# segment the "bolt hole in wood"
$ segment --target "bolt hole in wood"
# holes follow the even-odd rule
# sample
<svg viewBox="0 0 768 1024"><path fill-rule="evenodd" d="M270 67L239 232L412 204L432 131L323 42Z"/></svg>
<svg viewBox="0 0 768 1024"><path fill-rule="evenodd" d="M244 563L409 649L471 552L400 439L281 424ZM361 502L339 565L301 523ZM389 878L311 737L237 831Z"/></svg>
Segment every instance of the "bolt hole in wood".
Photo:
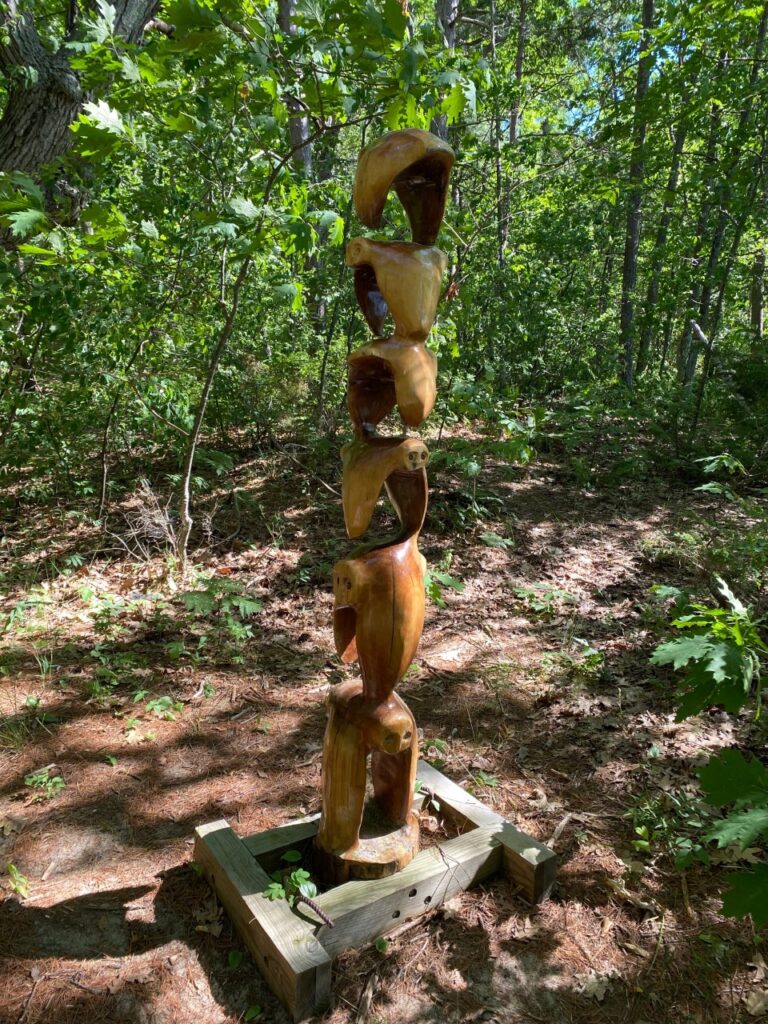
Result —
<svg viewBox="0 0 768 1024"><path fill-rule="evenodd" d="M417 895L417 889L414 888L409 891L408 895L411 899Z"/></svg>
<svg viewBox="0 0 768 1024"><path fill-rule="evenodd" d="M394 919L399 918L400 914L400 912L401 911L397 910L393 912L392 917Z"/></svg>
<svg viewBox="0 0 768 1024"><path fill-rule="evenodd" d="M427 896L424 900L425 905L430 903L432 899L432 897L431 896Z"/></svg>

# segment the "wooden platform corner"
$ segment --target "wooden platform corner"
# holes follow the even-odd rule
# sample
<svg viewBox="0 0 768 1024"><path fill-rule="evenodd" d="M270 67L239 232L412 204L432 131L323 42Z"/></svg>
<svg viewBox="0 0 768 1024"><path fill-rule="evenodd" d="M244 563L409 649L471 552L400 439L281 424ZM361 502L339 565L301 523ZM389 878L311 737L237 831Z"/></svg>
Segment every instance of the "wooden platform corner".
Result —
<svg viewBox="0 0 768 1024"><path fill-rule="evenodd" d="M401 872L383 879L349 881L317 896L315 902L335 924L331 929L304 905L294 911L285 901L269 901L263 894L271 880L267 872L277 866L284 851L311 842L319 826L319 815L239 839L224 819L196 828L194 856L255 959L265 980L298 1022L323 1010L329 1006L332 958L349 948L360 948L408 921L438 906L457 893L500 871L508 875L530 902L539 902L548 896L555 879L556 856L551 850L520 830L428 764L420 760L417 775L423 795L462 831L457 837L420 852Z"/></svg>

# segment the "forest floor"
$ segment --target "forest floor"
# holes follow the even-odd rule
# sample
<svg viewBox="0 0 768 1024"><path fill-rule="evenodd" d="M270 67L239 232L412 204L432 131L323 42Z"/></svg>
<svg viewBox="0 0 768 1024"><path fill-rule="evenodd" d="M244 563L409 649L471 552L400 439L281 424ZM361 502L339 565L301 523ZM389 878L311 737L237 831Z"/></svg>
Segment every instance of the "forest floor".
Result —
<svg viewBox="0 0 768 1024"><path fill-rule="evenodd" d="M0 865L12 864L29 882L26 894L12 892L8 874L0 879L0 1021L56 1024L288 1021L191 861L193 828L224 816L244 836L318 810L325 693L346 674L332 650L330 567L351 548L344 536L335 463L307 472L297 447L240 462L227 480L251 498L237 513L223 489L205 499L220 505L207 542L194 556L198 582L182 586L156 542L161 514L140 491L112 513L108 538L81 508L48 502L9 508L0 554L6 623L0 647ZM575 1022L731 1022L751 1020L768 1007L768 972L751 925L721 917L722 866L676 871L667 852L688 800L696 800L695 768L709 752L750 739L750 721L715 711L676 724L672 678L647 662L669 616L649 587L695 579L685 546L694 526L726 514L717 499L655 476L585 490L565 465L544 454L527 470L490 465L478 484L489 515L477 522L449 474L438 479L421 546L430 563L445 563L464 591L444 590L445 609L431 603L417 660L400 688L423 732L422 751L448 775L558 852L558 881L550 900L532 909L502 877L452 900L386 945L345 954L334 966L334 1005L323 1024ZM254 615L216 606L242 590L263 605ZM635 826L650 821L656 833L648 855L634 850ZM181 601L184 590L206 591L212 609ZM216 537L236 530L238 536L216 547Z"/></svg>

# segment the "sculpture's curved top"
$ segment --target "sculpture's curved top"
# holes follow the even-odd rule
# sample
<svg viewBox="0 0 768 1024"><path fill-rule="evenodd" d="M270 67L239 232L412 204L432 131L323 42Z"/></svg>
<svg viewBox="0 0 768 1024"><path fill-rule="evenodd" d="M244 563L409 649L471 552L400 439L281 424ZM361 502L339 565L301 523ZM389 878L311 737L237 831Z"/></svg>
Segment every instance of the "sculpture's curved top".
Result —
<svg viewBox="0 0 768 1024"><path fill-rule="evenodd" d="M454 161L454 153L449 145L429 132L418 129L407 129L387 134L362 151L358 161L354 190L354 203L358 217L369 228L379 227L388 192L394 187L410 221L414 242L430 245L435 241L443 218L447 196L449 174Z"/></svg>

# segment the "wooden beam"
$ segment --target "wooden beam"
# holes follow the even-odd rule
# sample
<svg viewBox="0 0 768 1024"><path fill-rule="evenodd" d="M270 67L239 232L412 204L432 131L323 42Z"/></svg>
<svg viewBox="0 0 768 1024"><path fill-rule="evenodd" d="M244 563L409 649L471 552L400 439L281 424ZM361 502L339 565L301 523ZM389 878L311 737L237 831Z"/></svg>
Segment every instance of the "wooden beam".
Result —
<svg viewBox="0 0 768 1024"><path fill-rule="evenodd" d="M288 850L304 847L317 833L321 814L317 813L299 821L295 821L245 837L241 841L250 853L268 873L286 865L281 860L283 854Z"/></svg>
<svg viewBox="0 0 768 1024"><path fill-rule="evenodd" d="M315 901L334 922L333 929L323 925L316 935L331 958L349 948L358 948L398 927L408 920L439 906L457 892L466 889L501 869L503 847L495 828L478 829L421 852L405 868L390 877L367 880L353 880L319 895ZM302 905L297 910L308 919L317 920L311 910Z"/></svg>
<svg viewBox="0 0 768 1024"><path fill-rule="evenodd" d="M315 936L314 927L296 915L285 901L269 901L262 894L271 879L224 820L204 825L195 830L194 857L250 950L263 976L273 991L284 1003L297 1022L328 1007L330 997L331 959Z"/></svg>
<svg viewBox="0 0 768 1024"><path fill-rule="evenodd" d="M456 822L467 824L474 828L491 828L504 848L504 872L520 886L525 897L533 903L540 902L547 897L554 883L557 858L553 851L517 828L429 764L420 759L417 769L417 779L430 792L440 805L440 814Z"/></svg>

